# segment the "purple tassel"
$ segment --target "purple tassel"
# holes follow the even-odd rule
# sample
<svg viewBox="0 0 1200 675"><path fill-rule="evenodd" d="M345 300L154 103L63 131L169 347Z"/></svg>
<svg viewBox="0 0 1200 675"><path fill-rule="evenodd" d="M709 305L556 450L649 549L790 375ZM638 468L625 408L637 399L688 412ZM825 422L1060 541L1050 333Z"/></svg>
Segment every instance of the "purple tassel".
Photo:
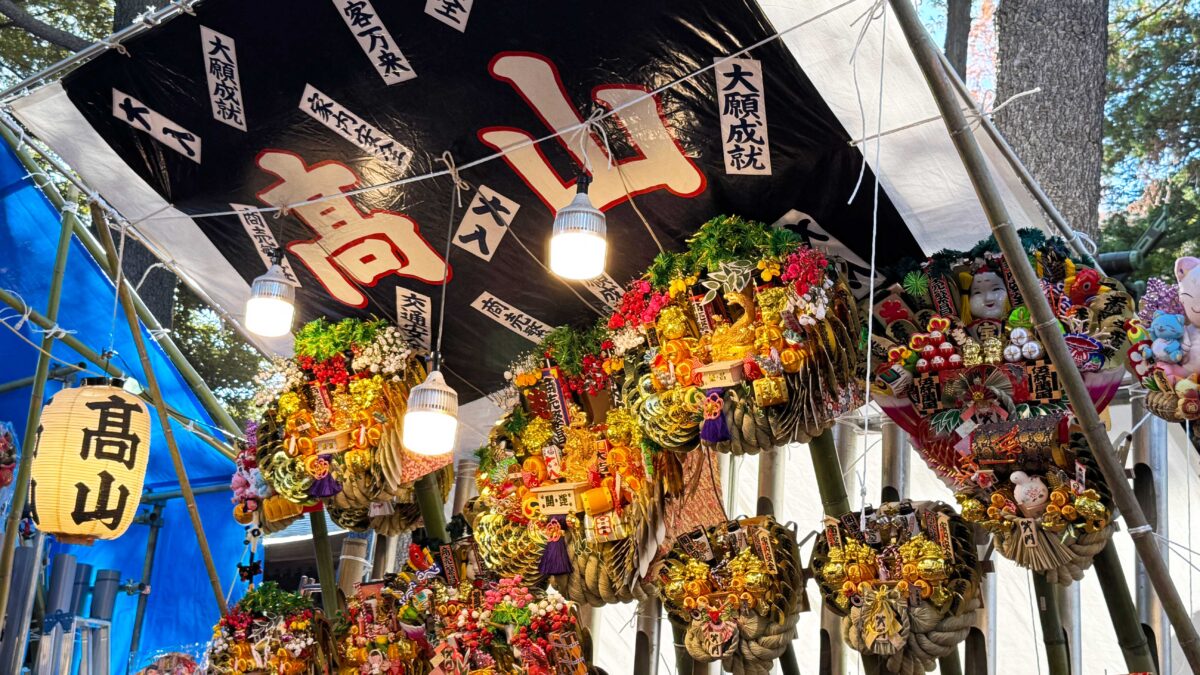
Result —
<svg viewBox="0 0 1200 675"><path fill-rule="evenodd" d="M732 439L723 412L723 399L720 389L709 389L703 408L704 419L700 428L700 435L701 441L708 445L714 445Z"/></svg>
<svg viewBox="0 0 1200 675"><path fill-rule="evenodd" d="M313 482L308 491L309 496L320 499L332 497L342 491L342 486L334 477L330 469L325 476ZM321 455L321 459L327 462L331 459L331 455Z"/></svg>
<svg viewBox="0 0 1200 675"><path fill-rule="evenodd" d="M550 536L544 550L543 556L539 563L539 573L546 575L570 574L572 570L563 531L566 524L566 516L562 515L551 516L548 528Z"/></svg>

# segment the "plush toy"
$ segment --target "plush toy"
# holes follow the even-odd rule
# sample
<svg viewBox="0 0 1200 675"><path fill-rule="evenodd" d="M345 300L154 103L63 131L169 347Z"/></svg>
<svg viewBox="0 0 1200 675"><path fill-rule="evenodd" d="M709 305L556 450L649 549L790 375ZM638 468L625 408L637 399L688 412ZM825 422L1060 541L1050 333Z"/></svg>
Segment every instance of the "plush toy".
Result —
<svg viewBox="0 0 1200 675"><path fill-rule="evenodd" d="M1040 476L1030 476L1023 472L1017 471L1011 474L1009 479L1015 485L1014 492L1014 498L1023 515L1027 518L1039 518L1045 511L1049 496L1048 488Z"/></svg>
<svg viewBox="0 0 1200 675"><path fill-rule="evenodd" d="M1157 311L1153 319L1148 332L1153 340L1151 348L1156 360L1161 363L1179 364L1183 361L1185 354L1181 342L1185 336L1186 328L1184 315L1173 314Z"/></svg>

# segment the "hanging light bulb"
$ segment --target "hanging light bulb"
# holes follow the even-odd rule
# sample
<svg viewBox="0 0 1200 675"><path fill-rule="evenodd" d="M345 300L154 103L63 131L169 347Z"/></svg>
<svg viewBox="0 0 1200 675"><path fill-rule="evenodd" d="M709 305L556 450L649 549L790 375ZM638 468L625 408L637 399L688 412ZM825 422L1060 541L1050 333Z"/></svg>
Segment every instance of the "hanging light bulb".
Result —
<svg viewBox="0 0 1200 675"><path fill-rule="evenodd" d="M454 450L458 425L457 415L458 407L458 397L456 391L447 384L441 372L437 369L436 358L434 369L430 371L424 382L410 390L403 422L403 446L413 453L429 456L445 454Z"/></svg>
<svg viewBox="0 0 1200 675"><path fill-rule="evenodd" d="M606 215L593 205L586 190L592 179L586 174L581 174L577 180L577 193L570 203L557 212L554 220L550 245L550 268L557 275L568 279L583 280L595 278L604 272L606 256Z"/></svg>
<svg viewBox="0 0 1200 675"><path fill-rule="evenodd" d="M295 290L285 274L281 265L283 254L282 248L276 248L271 257L272 263L266 273L253 280L251 287L251 296L247 303L245 319L246 327L250 332L263 337L277 337L290 333L293 321Z"/></svg>

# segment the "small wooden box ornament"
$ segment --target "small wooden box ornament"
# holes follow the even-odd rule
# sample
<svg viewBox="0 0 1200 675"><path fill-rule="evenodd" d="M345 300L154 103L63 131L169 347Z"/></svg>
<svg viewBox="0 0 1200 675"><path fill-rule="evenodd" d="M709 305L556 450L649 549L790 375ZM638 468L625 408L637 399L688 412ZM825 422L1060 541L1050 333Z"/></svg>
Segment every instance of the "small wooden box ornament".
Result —
<svg viewBox="0 0 1200 675"><path fill-rule="evenodd" d="M744 380L743 364L741 360L726 360L714 362L696 369L697 373L701 376L702 385L703 389L730 387L736 385Z"/></svg>
<svg viewBox="0 0 1200 675"><path fill-rule="evenodd" d="M351 444L351 432L348 430L336 430L316 437L313 441L313 445L315 449L315 454L319 455L340 453L348 449Z"/></svg>
<svg viewBox="0 0 1200 675"><path fill-rule="evenodd" d="M543 485L532 488L531 492L535 494L540 502L542 514L547 516L554 515L565 515L583 510L582 493L588 488L589 484L582 481Z"/></svg>
<svg viewBox="0 0 1200 675"><path fill-rule="evenodd" d="M618 513L614 510L598 515L585 515L585 532L590 541L598 543L617 541L628 537L629 533L627 527Z"/></svg>

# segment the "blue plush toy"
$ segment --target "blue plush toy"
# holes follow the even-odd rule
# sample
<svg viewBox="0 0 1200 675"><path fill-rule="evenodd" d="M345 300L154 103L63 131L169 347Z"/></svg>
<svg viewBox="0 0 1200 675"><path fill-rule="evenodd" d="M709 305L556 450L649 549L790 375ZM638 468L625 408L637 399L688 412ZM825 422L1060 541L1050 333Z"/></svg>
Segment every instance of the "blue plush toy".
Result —
<svg viewBox="0 0 1200 675"><path fill-rule="evenodd" d="M1167 363L1178 364L1182 362L1185 355L1180 341L1184 337L1186 324L1184 315L1173 314L1157 311L1148 331L1153 340L1152 351L1156 360Z"/></svg>

